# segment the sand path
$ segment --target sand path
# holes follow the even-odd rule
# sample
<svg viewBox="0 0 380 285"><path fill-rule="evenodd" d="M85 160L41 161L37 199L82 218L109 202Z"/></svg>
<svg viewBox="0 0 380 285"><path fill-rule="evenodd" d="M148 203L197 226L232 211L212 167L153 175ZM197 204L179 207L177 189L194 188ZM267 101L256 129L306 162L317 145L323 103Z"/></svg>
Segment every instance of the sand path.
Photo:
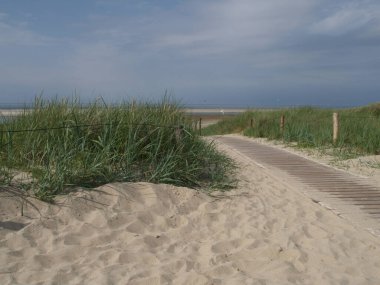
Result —
<svg viewBox="0 0 380 285"><path fill-rule="evenodd" d="M218 147L235 159L240 168L238 173L239 183L237 189L227 193L217 193L211 196L185 188L145 183L116 183L102 186L91 191L83 190L58 199L57 205L48 205L32 199L27 200L38 208L39 212L29 204L24 205L24 216L20 216L20 200L3 189L0 194L0 284L356 284L380 284L380 239L369 232L311 200L299 187L271 170L262 168L253 161L224 145Z"/></svg>
<svg viewBox="0 0 380 285"><path fill-rule="evenodd" d="M285 149L281 149L277 147L245 137L237 135L228 135L211 138L214 140L230 147L232 151L236 151L245 156L251 159L261 167L269 170L275 176L299 188L314 201L357 224L358 226L363 227L375 234L380 236L380 189L377 182L369 177L335 168L327 164L304 157Z"/></svg>

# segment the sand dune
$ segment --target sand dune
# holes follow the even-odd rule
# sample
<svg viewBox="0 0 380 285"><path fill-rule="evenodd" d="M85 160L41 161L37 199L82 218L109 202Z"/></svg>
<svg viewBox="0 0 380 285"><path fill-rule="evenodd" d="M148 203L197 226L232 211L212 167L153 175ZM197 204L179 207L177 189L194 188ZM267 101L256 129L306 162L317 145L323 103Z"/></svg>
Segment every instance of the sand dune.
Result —
<svg viewBox="0 0 380 285"><path fill-rule="evenodd" d="M380 242L379 238L341 218L330 211L313 202L298 189L277 179L275 174L262 169L250 161L224 148L240 165L238 188L225 194L220 193L210 196L191 189L145 183L117 183L106 185L90 191L83 190L58 199L56 205L48 205L32 199L23 208L24 216L20 215L20 199L2 190L0 201L0 284L380 284Z"/></svg>

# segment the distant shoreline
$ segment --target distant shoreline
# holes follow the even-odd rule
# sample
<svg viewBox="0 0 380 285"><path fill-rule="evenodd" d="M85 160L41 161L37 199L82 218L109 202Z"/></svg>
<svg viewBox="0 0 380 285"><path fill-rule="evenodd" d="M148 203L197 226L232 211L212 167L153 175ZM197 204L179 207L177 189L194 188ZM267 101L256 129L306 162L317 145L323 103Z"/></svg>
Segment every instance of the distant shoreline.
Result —
<svg viewBox="0 0 380 285"><path fill-rule="evenodd" d="M186 108L184 109L185 113L195 116L193 115L236 115L244 112L248 110L249 109L245 109L241 108L242 109L234 108L209 108L205 109L197 108Z"/></svg>
<svg viewBox="0 0 380 285"><path fill-rule="evenodd" d="M236 108L231 109L229 108L209 108L205 109L199 108L183 108L184 112L191 115L234 115L242 113L248 110L249 109L245 109L241 108L240 109ZM23 111L24 113L24 109L7 109L3 108L1 109L0 110L0 116L15 116L20 115ZM32 109L31 107L30 110Z"/></svg>
<svg viewBox="0 0 380 285"><path fill-rule="evenodd" d="M0 116L15 116L20 115L23 111L24 113L24 109L0 109Z"/></svg>

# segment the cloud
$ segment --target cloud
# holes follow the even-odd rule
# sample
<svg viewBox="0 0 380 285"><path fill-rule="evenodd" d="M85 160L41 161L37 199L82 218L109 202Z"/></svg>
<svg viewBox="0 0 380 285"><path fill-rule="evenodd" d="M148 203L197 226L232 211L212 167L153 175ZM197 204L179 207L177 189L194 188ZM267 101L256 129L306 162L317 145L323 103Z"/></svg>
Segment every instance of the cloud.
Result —
<svg viewBox="0 0 380 285"><path fill-rule="evenodd" d="M368 4L368 1L358 2L354 2L352 1L345 5L342 6L331 14L315 23L311 27L311 31L316 34L332 35L333 36L337 35L341 35L356 31L366 27L372 29L378 29L380 22L380 4Z"/></svg>
<svg viewBox="0 0 380 285"><path fill-rule="evenodd" d="M215 54L246 49L262 50L279 43L294 30L302 26L308 18L308 16L315 4L314 1L286 0L288 1L279 0L269 1L242 0L238 1L226 0L214 2L212 1L206 1L192 5L185 10L191 10L192 16L186 18L182 21L177 19L176 24L173 28L167 30L155 37L156 43L156 47L165 48L181 49L185 52L193 53L197 55L206 54Z"/></svg>
<svg viewBox="0 0 380 285"><path fill-rule="evenodd" d="M374 82L368 89L378 84L379 63L374 60L378 53L380 29L379 4L374 0L355 1L351 0L201 0L187 1L177 0L155 1L150 0L112 1L98 0L91 6L82 6L77 9L84 12L78 19L62 17L61 22L50 29L44 29L44 22L27 24L0 13L0 59L8 68L0 71L0 83L2 90L25 86L33 92L45 89L47 94L51 88L61 95L76 88L81 95L105 94L107 98L116 98L125 94L138 95L161 95L165 89L172 90L180 97L186 97L194 102L207 99L209 103L218 102L222 93L226 100L236 101L235 98L261 98L264 102L268 96L288 96L291 92L308 93L311 88L316 92L333 88L343 93L350 92L357 82L363 82L364 78ZM46 38L43 31L56 38ZM370 40L362 40L366 36Z"/></svg>
<svg viewBox="0 0 380 285"><path fill-rule="evenodd" d="M39 46L44 45L50 43L52 39L45 36L39 34L29 29L25 24L21 23L11 23L7 22L8 15L0 12L0 46L2 45L13 46L11 45L24 46Z"/></svg>

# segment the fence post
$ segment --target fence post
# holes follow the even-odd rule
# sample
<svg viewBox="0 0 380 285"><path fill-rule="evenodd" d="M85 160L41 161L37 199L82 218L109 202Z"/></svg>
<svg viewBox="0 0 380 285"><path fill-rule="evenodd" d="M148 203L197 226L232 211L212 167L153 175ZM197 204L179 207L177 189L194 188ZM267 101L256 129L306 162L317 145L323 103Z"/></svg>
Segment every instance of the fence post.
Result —
<svg viewBox="0 0 380 285"><path fill-rule="evenodd" d="M199 121L199 135L203 134L202 133L201 128L202 130L202 118L200 118Z"/></svg>
<svg viewBox="0 0 380 285"><path fill-rule="evenodd" d="M339 118L338 113L334 112L333 115L333 144L337 144L336 143L338 139L339 131Z"/></svg>
<svg viewBox="0 0 380 285"><path fill-rule="evenodd" d="M250 127L252 130L253 126L253 118L251 118L250 123Z"/></svg>
<svg viewBox="0 0 380 285"><path fill-rule="evenodd" d="M281 115L280 122L280 131L283 136L284 133L285 120L285 116L283 115Z"/></svg>

